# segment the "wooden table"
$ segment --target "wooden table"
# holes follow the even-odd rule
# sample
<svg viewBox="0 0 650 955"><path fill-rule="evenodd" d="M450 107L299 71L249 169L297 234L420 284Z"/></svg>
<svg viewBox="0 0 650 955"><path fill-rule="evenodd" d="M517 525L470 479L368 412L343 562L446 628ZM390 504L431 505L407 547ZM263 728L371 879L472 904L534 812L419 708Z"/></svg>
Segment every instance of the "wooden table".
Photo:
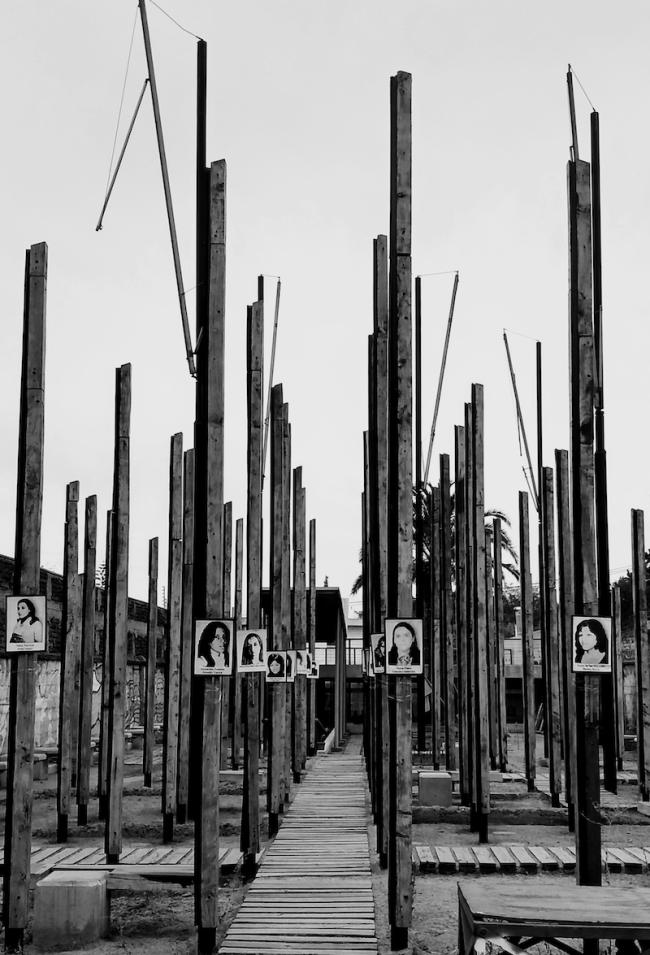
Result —
<svg viewBox="0 0 650 955"><path fill-rule="evenodd" d="M567 944L564 939L634 940L650 944L650 889L633 886L619 887L605 886L599 887L579 886L560 879L552 885L525 884L519 880L496 886L477 881L458 884L459 912L459 955L470 955L485 951L485 942L489 941L510 955L519 955L537 941L547 941L562 951L579 955L580 950Z"/></svg>

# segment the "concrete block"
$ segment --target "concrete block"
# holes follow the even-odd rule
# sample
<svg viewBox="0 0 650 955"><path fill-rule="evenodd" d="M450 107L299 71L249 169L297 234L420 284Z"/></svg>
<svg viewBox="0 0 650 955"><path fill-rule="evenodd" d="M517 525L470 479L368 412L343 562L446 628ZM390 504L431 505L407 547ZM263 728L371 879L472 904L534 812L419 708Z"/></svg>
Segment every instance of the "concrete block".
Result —
<svg viewBox="0 0 650 955"><path fill-rule="evenodd" d="M55 870L35 884L33 931L33 942L36 948L49 952L82 948L108 935L110 927L110 913L106 871L80 870Z"/></svg>
<svg viewBox="0 0 650 955"><path fill-rule="evenodd" d="M428 771L419 773L419 802L421 806L440 806L447 807L452 805L452 781L451 776L448 772L436 771Z"/></svg>
<svg viewBox="0 0 650 955"><path fill-rule="evenodd" d="M47 764L47 757L45 753L39 752L35 752L33 756L33 780L41 780L47 778L48 773Z"/></svg>

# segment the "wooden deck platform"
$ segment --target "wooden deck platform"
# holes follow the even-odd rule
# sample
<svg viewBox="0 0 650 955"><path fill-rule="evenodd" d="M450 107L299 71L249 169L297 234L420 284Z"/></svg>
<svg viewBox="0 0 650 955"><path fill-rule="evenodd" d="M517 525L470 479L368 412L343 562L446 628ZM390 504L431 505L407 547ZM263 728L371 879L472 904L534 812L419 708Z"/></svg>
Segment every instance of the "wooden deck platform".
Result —
<svg viewBox="0 0 650 955"><path fill-rule="evenodd" d="M267 851L256 877L219 950L221 955L277 955L284 952L293 955L377 955L377 947L367 830L366 787L363 759L357 755L334 754L314 761L306 778L297 788L297 794L272 845Z"/></svg>
<svg viewBox="0 0 650 955"><path fill-rule="evenodd" d="M480 846L436 846L414 845L412 852L413 863L416 873L454 874L459 873L476 873L487 874L497 872L515 874L519 873L532 874L544 872L575 872L576 860L575 848L567 846L484 845ZM640 847L621 847L607 846L602 849L602 870L614 873L638 874L650 871L650 846Z"/></svg>

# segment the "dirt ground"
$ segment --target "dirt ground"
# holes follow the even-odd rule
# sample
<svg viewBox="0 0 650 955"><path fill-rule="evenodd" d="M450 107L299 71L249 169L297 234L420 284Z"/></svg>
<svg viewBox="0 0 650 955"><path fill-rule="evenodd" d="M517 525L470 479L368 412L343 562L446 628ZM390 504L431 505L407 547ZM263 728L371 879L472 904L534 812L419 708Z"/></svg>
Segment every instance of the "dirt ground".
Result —
<svg viewBox="0 0 650 955"><path fill-rule="evenodd" d="M114 894L111 905L111 937L84 950L95 955L160 955L188 955L196 952L193 890L177 888L162 894ZM415 878L413 921L409 936L409 955L424 953L444 955L457 952L457 882L482 876L419 874ZM574 844L574 835L569 833L561 814L555 813L550 824L535 824L536 811L546 822L549 800L544 795L524 793L525 784L511 783L494 786L494 815L490 827L490 843L549 846ZM133 751L126 766L123 835L125 844L162 845L162 827L160 783L151 790L143 789L138 754ZM650 844L650 819L631 811L636 802L636 786L622 786L618 798L610 800L602 832L603 844L642 846ZM45 781L35 783L33 810L33 841L38 844L55 843L56 826L56 772ZM428 845L475 845L477 836L470 832L466 821L457 813L453 820L413 824L413 843ZM238 848L241 806L241 782L223 779L220 803L220 844L226 848ZM376 833L371 825L369 835L380 955L390 953L390 930L387 919L387 872L380 869L374 849ZM224 877L219 892L220 923L217 940L222 940L248 889L237 875ZM97 801L93 798L88 813L88 825L80 829L70 817L70 845L101 845L104 825L97 817ZM483 875L490 880L526 881L527 886L564 880L574 881L574 875L555 874L541 875ZM604 881L619 885L636 884L650 885L650 875L605 874ZM193 827L189 824L175 827L174 844L193 846ZM29 926L26 934L25 955L37 955ZM260 820L265 828L264 793L260 801ZM517 746L513 746L511 757L512 768L517 769ZM0 795L0 810L4 819L4 791ZM625 769L635 769L633 753ZM160 780L159 768L153 780Z"/></svg>

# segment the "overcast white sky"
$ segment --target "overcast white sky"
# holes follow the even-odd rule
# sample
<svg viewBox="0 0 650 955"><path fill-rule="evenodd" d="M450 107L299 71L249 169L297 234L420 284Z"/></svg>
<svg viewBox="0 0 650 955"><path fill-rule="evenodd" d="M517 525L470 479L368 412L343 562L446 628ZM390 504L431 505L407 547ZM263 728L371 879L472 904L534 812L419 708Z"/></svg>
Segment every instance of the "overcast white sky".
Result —
<svg viewBox="0 0 650 955"><path fill-rule="evenodd" d="M389 225L389 79L398 69L413 73L413 275L460 269L460 285L434 453L453 452L453 425L461 423L473 380L486 386L486 504L510 513L517 537L517 492L524 487L502 331L507 327L531 440L534 446L535 339L543 341L545 465L553 465L553 448L568 447L566 169L570 139L565 76L570 61L600 114L603 210L605 384L612 569L630 565L630 509L650 504L646 385L649 331L646 283L650 238L650 182L647 175L650 9L647 2L595 0L473 3L462 0L331 0L320 4L306 0L164 0L164 9L209 43L208 157L228 162L226 421L225 492L236 518L245 515L245 319L259 272L283 278L275 381L282 381L292 423L292 465L302 465L309 517L317 520L317 575L347 594L358 570L367 341L372 325L372 239ZM102 203L136 5L132 0L24 0L4 12L0 41L3 135L0 185L0 299L2 303L0 457L0 552L13 554L24 251L39 240L49 244L46 388L46 431L42 561L49 569L62 570L65 484L79 479L82 497L97 493L102 544L112 481L114 369L125 361L133 364L130 593L146 596L148 538L161 537L161 585L166 573L169 439L179 430L191 446L195 388L186 367L150 100L145 100L100 234L94 229ZM194 287L195 41L148 4L185 285ZM453 276L423 278L425 375L424 423L430 427ZM137 22L119 143L146 73L141 30ZM589 104L576 86L581 155L587 159ZM267 309L267 357L273 324Z"/></svg>

